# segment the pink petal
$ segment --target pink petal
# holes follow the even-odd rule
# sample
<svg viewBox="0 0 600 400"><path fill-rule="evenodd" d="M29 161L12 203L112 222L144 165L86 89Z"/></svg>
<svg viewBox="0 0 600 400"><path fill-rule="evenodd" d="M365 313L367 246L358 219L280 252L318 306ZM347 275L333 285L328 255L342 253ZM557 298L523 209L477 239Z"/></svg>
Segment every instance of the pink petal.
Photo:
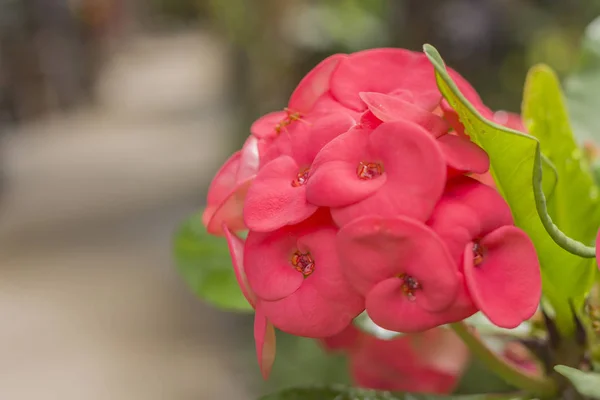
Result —
<svg viewBox="0 0 600 400"><path fill-rule="evenodd" d="M306 219L317 210L317 206L307 203L306 198L306 189L305 185L293 186L292 182L303 172L293 159L287 156L282 156L270 162L261 169L248 191L244 206L244 220L249 229L258 232L267 232L275 230L284 226L298 223Z"/></svg>
<svg viewBox="0 0 600 400"><path fill-rule="evenodd" d="M470 103L474 106L476 110L480 112L484 118L493 119L493 112L485 105L476 91L465 78L455 71L449 68L449 73L455 83L460 91ZM446 100L443 100L441 104L442 109L444 112L444 116L459 135L465 135L465 129L456 112L447 102Z"/></svg>
<svg viewBox="0 0 600 400"><path fill-rule="evenodd" d="M275 127L283 120L287 118L288 115L286 111L277 111L266 114L254 122L251 126L250 130L251 134L260 139L276 136L277 132L275 131Z"/></svg>
<svg viewBox="0 0 600 400"><path fill-rule="evenodd" d="M291 262L291 257L296 247L297 233L291 228L285 228L269 233L261 233L250 231L246 240L244 255L244 265L247 278L250 288L259 298L267 300L277 300L287 297L299 289L304 280L304 276L295 270Z"/></svg>
<svg viewBox="0 0 600 400"><path fill-rule="evenodd" d="M498 111L493 114L493 121L508 128L516 130L522 132L527 132L522 119L520 115L514 113L503 111Z"/></svg>
<svg viewBox="0 0 600 400"><path fill-rule="evenodd" d="M258 140L253 136L249 136L242 148L240 155L239 167L236 176L236 183L244 182L255 177L259 168L259 155Z"/></svg>
<svg viewBox="0 0 600 400"><path fill-rule="evenodd" d="M341 61L348 57L344 54L335 54L322 61L305 76L300 82L292 94L289 101L289 109L305 114L310 112L318 99L329 90L330 78L336 68Z"/></svg>
<svg viewBox="0 0 600 400"><path fill-rule="evenodd" d="M525 232L513 226L504 226L488 234L480 241L480 245L483 249L483 261L477 265L473 257L473 244L469 244L465 250L465 263L464 268L467 285L476 304L483 313L496 325L505 328L514 328L534 315L538 307L541 295L541 284L540 267L536 252L533 244Z"/></svg>
<svg viewBox="0 0 600 400"><path fill-rule="evenodd" d="M368 110L364 112L363 112L360 117L359 122L360 127L364 129L373 130L383 123L380 119L375 116L372 111Z"/></svg>
<svg viewBox="0 0 600 400"><path fill-rule="evenodd" d="M312 204L328 207L337 207L347 205L361 200L373 193L385 184L386 179L385 174L376 179L362 180L357 176L357 169L360 162L368 158L367 147L370 131L359 128L355 128L339 136L323 147L316 157L312 165L306 191L307 200Z"/></svg>
<svg viewBox="0 0 600 400"><path fill-rule="evenodd" d="M490 164L489 158L486 152L467 138L451 134L447 134L438 138L438 143L444 154L446 162L451 169L459 173L472 172L480 174L488 172Z"/></svg>
<svg viewBox="0 0 600 400"><path fill-rule="evenodd" d="M442 238L456 262L462 264L463 253L465 245L477 238L482 237L494 230L504 225L514 225L510 209L505 201L494 189L466 176L460 176L449 181L442 197L436 206L428 222L429 226Z"/></svg>
<svg viewBox="0 0 600 400"><path fill-rule="evenodd" d="M256 139L250 136L246 141L241 151L234 153L219 170L213 179L209 188L207 198L207 206L203 213L202 219L209 233L216 235L223 235L222 226L224 222L230 229L237 231L245 229L242 214L243 204L248 187L256 175L258 168L258 144Z"/></svg>
<svg viewBox="0 0 600 400"><path fill-rule="evenodd" d="M384 281L387 288L396 288L398 292L391 292L389 307L400 307L403 302L412 307L422 308L431 311L439 311L449 307L456 296L459 286L459 277L457 268L446 248L434 232L422 223L405 217L386 218L367 216L352 222L341 229L337 238L337 247L347 279L359 292L369 297ZM415 300L411 301L401 289L403 282L398 276L406 274L416 279L422 287L415 295Z"/></svg>
<svg viewBox="0 0 600 400"><path fill-rule="evenodd" d="M427 58L423 54L402 49L383 48L362 51L352 54L341 62L331 78L331 93L343 105L357 111L363 111L365 107L358 94L362 92L369 92L390 93L396 90L401 89L416 93L423 92L430 92L436 90L436 84L433 69Z"/></svg>
<svg viewBox="0 0 600 400"><path fill-rule="evenodd" d="M353 325L349 324L344 330L339 333L335 335L323 338L321 342L326 351L332 352L341 351L350 351L359 344L362 334L360 330Z"/></svg>
<svg viewBox="0 0 600 400"><path fill-rule="evenodd" d="M231 194L237 183L237 174L239 169L242 152L238 151L231 156L220 168L215 175L209 187L207 197L207 208L211 208L215 209ZM207 221L203 218L205 225L208 223L208 219L213 216L211 212Z"/></svg>
<svg viewBox="0 0 600 400"><path fill-rule="evenodd" d="M254 327L254 334L257 358L262 375L265 380L269 377L275 357L276 349L276 339L273 325L266 319L260 307L258 307L255 312Z"/></svg>
<svg viewBox="0 0 600 400"><path fill-rule="evenodd" d="M346 281L342 273L337 255L334 250L336 230L333 226L323 226L307 230L299 235L297 247L302 253L310 253L315 263L314 271L305 278L299 289L285 298L277 301L263 302L264 312L277 328L294 335L310 337L327 337L338 333L345 329L357 315L364 311L364 300Z"/></svg>
<svg viewBox="0 0 600 400"><path fill-rule="evenodd" d="M358 95L365 103L371 112L379 119L384 122L391 122L399 120L407 120L413 122L422 127L435 137L441 136L447 132L449 128L448 123L442 118L425 109L419 107L399 97L372 92L363 92Z"/></svg>
<svg viewBox="0 0 600 400"><path fill-rule="evenodd" d="M332 140L349 130L355 123L353 119L347 114L342 112L330 112L330 113L312 116L306 119L306 129L297 131L290 135L294 158L299 165L310 165L323 147Z"/></svg>
<svg viewBox="0 0 600 400"><path fill-rule="evenodd" d="M223 229L228 245L236 278L239 285L244 296L250 305L255 308L256 299L254 294L248 284L243 264L244 244L245 244L244 240L240 238L228 229L224 223Z"/></svg>
<svg viewBox="0 0 600 400"><path fill-rule="evenodd" d="M444 323L444 313L428 311L417 304L417 301L411 301L402 293L401 282L399 278L383 280L371 290L366 298L366 308L369 315L376 324L388 330L405 333L418 332L433 328Z"/></svg>
<svg viewBox="0 0 600 400"><path fill-rule="evenodd" d="M343 112L347 114L351 117L356 120L360 117L360 113L354 110L348 108L339 103L331 94L329 91L320 97L316 102L313 107L311 114L315 113L324 114L331 112Z"/></svg>
<svg viewBox="0 0 600 400"><path fill-rule="evenodd" d="M243 214L243 209L247 191L253 181L251 180L238 184L226 198L220 203L214 206L208 205L202 214L203 222L206 226L207 232L213 235L223 235L222 225L224 225L235 232L247 229L244 223Z"/></svg>
<svg viewBox="0 0 600 400"><path fill-rule="evenodd" d="M403 215L424 221L428 219L444 189L446 177L446 167L442 153L435 139L419 126L413 123L405 121L395 121L381 125L370 134L368 145L368 153L374 158L365 161L383 162L384 175L387 179L384 186L372 195L360 201L345 207L333 209L332 214L337 224L341 226L355 219L365 215L374 214L385 216ZM372 180L378 181L381 177Z"/></svg>

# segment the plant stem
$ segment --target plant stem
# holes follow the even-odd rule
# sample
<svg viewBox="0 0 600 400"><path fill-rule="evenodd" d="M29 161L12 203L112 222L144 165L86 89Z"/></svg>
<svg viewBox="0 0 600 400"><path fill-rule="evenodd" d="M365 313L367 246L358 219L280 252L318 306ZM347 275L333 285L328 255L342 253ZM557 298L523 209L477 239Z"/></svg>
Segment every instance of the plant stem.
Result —
<svg viewBox="0 0 600 400"><path fill-rule="evenodd" d="M463 322L458 322L450 325L455 332L463 341L474 355L478 357L489 369L510 384L522 390L542 398L550 398L555 396L558 390L555 382L548 377L542 376L535 376L527 374L511 364L488 348L471 330L469 326Z"/></svg>

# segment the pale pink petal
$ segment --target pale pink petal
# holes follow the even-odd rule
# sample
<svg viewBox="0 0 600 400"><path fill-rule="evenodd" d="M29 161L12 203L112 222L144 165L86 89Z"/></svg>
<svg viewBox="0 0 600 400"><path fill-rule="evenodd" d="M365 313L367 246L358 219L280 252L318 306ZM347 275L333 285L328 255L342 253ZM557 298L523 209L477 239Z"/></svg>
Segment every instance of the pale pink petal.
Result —
<svg viewBox="0 0 600 400"><path fill-rule="evenodd" d="M258 140L253 136L249 136L242 148L240 155L239 167L236 176L236 183L241 183L246 181L255 177L259 168L259 155Z"/></svg>

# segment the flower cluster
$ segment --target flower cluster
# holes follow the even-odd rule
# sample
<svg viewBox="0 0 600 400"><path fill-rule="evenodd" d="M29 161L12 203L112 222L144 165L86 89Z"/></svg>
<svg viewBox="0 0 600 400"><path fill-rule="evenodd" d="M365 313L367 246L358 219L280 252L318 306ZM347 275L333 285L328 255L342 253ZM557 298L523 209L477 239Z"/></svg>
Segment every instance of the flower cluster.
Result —
<svg viewBox="0 0 600 400"><path fill-rule="evenodd" d="M535 248L526 234L514 225L509 206L485 176L491 164L486 153L470 140L455 112L444 102L436 84L433 68L424 55L400 49L375 49L347 55L334 55L321 62L300 82L283 111L271 113L256 121L244 146L225 163L211 184L203 220L210 234L227 236L240 285L256 312L255 334L259 356L265 363L272 359L272 350L267 347L274 327L295 335L322 338L341 333L364 310L382 328L399 332L418 332L461 320L481 310L497 326L512 328L531 317L537 309L541 293L540 270ZM454 71L449 71L463 92L478 106L488 111L468 83ZM234 233L249 230L245 242Z"/></svg>

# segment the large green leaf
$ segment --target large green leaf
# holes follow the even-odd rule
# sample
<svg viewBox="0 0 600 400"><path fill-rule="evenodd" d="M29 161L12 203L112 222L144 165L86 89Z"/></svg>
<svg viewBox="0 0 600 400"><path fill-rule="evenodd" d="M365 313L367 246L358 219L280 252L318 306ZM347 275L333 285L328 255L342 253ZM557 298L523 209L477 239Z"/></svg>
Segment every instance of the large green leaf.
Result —
<svg viewBox="0 0 600 400"><path fill-rule="evenodd" d="M261 400L493 400L498 400L509 399L520 400L517 396L506 394L492 395L446 396L440 396L417 394L410 394L394 393L352 388L341 386L327 386L321 387L293 388L262 397Z"/></svg>
<svg viewBox="0 0 600 400"><path fill-rule="evenodd" d="M580 370L561 365L553 367L557 372L569 379L578 392L583 395L595 399L600 399L600 374L580 371Z"/></svg>
<svg viewBox="0 0 600 400"><path fill-rule="evenodd" d="M581 140L600 142L600 114L598 110L600 106L600 18L596 18L587 28L582 42L580 59L577 67L571 75L565 80L565 93L568 103L574 131Z"/></svg>
<svg viewBox="0 0 600 400"><path fill-rule="evenodd" d="M598 191L586 160L573 135L558 79L552 70L546 66L540 65L531 69L526 80L523 103L523 117L529 132L539 140L541 150L553 163L560 178L556 185L553 197L549 202L553 211L552 218L565 234L585 243L593 244L600 222L600 212Z"/></svg>
<svg viewBox="0 0 600 400"><path fill-rule="evenodd" d="M201 221L201 214L196 214L183 223L176 233L174 240L174 256L178 270L193 292L206 301L220 308L241 311L253 311L252 307L248 303L239 288L232 265L226 239L212 236L207 233Z"/></svg>
<svg viewBox="0 0 600 400"><path fill-rule="evenodd" d="M437 81L440 90L448 102L458 114L472 140L486 150L491 160L491 171L499 190L511 207L516 224L527 232L534 243L541 263L544 293L553 307L558 325L564 333L570 333L574 327L569 300L580 300L589 287L590 271L593 267L593 260L581 258L565 250L564 246L573 244L573 240L567 237L554 226L550 217L547 213L541 183L542 161L539 143L536 138L498 125L485 119L463 96L447 72L443 61L436 49L426 44L425 52L435 68ZM562 240L562 246L556 243Z"/></svg>

